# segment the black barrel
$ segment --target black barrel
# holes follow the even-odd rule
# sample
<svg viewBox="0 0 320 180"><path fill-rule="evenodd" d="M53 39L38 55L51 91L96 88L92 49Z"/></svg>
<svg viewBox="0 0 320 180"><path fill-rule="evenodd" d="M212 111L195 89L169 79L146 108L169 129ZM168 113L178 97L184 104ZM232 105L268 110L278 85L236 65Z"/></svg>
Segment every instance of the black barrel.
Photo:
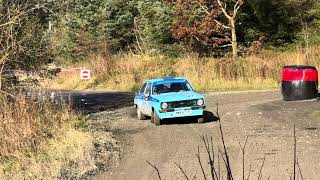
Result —
<svg viewBox="0 0 320 180"><path fill-rule="evenodd" d="M282 71L282 91L283 99L286 101L305 100L314 99L318 97L318 72L316 68L311 66L301 66L295 65L293 66L285 66Z"/></svg>

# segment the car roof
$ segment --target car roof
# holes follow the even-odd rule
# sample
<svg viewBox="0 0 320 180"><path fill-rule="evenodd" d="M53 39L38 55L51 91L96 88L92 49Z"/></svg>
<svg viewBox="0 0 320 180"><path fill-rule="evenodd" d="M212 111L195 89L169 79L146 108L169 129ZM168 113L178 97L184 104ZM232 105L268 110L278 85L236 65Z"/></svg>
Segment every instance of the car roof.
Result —
<svg viewBox="0 0 320 180"><path fill-rule="evenodd" d="M186 82L187 80L185 78L181 77L167 77L163 78L153 79L146 81L146 83L161 84L167 83L180 82Z"/></svg>

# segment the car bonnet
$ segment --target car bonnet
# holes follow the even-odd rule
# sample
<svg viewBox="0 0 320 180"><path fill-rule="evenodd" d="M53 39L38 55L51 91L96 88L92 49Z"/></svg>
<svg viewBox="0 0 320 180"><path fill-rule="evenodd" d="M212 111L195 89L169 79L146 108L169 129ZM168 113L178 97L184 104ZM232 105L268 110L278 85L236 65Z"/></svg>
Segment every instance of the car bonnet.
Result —
<svg viewBox="0 0 320 180"><path fill-rule="evenodd" d="M178 92L166 93L158 95L153 98L155 98L161 102L169 102L178 101L189 100L205 98L203 96L195 92L191 91L188 92Z"/></svg>

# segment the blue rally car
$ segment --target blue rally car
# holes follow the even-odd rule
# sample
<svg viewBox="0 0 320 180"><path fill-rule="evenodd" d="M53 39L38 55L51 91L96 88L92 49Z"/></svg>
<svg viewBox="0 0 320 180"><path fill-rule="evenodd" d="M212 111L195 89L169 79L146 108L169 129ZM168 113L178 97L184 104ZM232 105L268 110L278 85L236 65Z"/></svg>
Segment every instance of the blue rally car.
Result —
<svg viewBox="0 0 320 180"><path fill-rule="evenodd" d="M182 78L177 78L169 77L171 78L155 79L146 81L140 91L136 95L134 101L134 105L137 111L138 119L142 120L146 119L147 116L151 117L151 122L155 123L156 125L160 125L162 120L171 118L186 117L197 117L199 123L204 123L203 115L205 107L205 100L204 96L195 92L190 84L186 79Z"/></svg>

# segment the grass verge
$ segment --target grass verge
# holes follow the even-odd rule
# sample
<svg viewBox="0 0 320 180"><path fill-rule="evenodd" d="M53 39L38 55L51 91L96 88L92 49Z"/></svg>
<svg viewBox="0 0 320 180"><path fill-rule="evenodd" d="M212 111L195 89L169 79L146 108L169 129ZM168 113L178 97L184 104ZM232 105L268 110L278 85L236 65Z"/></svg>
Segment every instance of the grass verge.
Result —
<svg viewBox="0 0 320 180"><path fill-rule="evenodd" d="M226 58L219 59L211 58L199 58L195 56L187 56L182 58L172 59L164 57L160 55L135 55L131 54L121 55L111 57L93 56L87 61L72 66L77 67L85 67L93 70L93 78L88 81L80 80L79 71L63 72L56 78L45 83L49 88L75 90L95 90L118 91L136 91L146 79L168 76L181 76L185 77L192 83L196 90L203 91L257 90L268 89L275 89L279 88L281 76L281 70L284 65L303 64L313 65L319 68L320 58L320 48L313 48L307 52L312 52L307 55L300 52L280 52L264 51L258 54L234 60Z"/></svg>
<svg viewBox="0 0 320 180"><path fill-rule="evenodd" d="M7 97L1 94L0 101L1 105L0 110L0 179L79 179L98 169L96 161L97 157L94 150L99 143L97 139L104 137L106 134L97 135L85 129L83 117L73 112L66 106L62 107L53 105L45 100L33 100L20 95L13 97ZM110 139L102 143L112 143Z"/></svg>

